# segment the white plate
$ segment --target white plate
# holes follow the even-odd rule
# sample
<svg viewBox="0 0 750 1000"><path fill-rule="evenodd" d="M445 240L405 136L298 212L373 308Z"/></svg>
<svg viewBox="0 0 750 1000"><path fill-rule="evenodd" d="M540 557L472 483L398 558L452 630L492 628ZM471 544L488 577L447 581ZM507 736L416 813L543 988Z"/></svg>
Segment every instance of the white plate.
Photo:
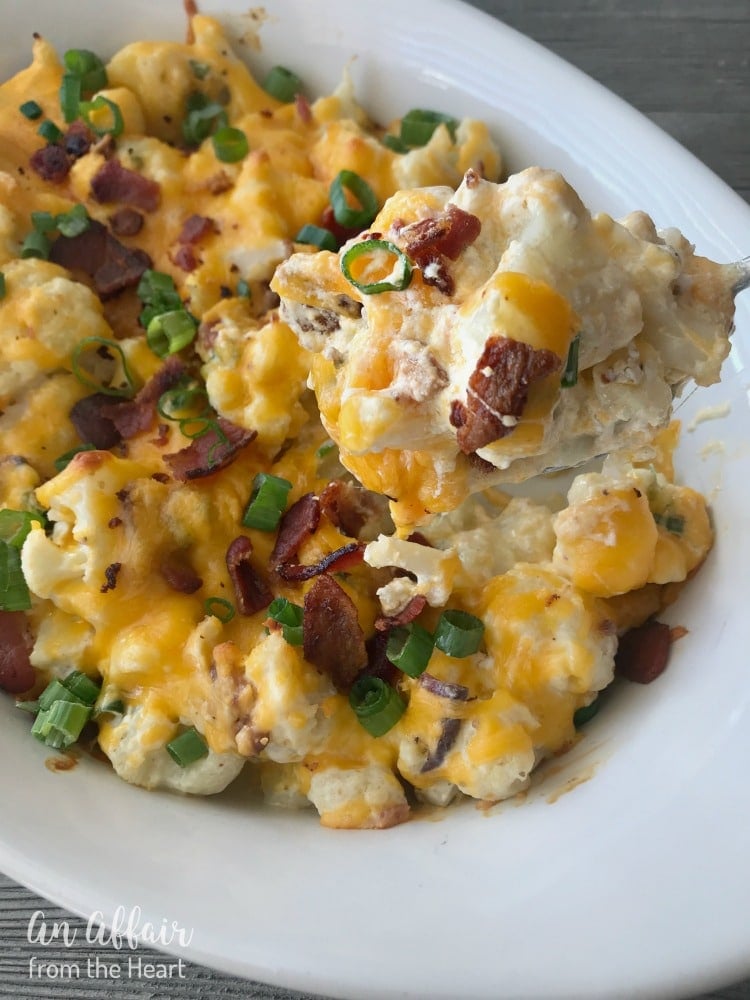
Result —
<svg viewBox="0 0 750 1000"><path fill-rule="evenodd" d="M5 698L0 705L0 864L8 874L80 914L138 906L158 926L163 918L194 930L190 958L242 975L320 993L354 997L574 997L578 1000L637 994L687 994L750 972L750 865L747 858L750 742L750 616L745 605L749 561L750 459L748 409L750 301L740 301L736 342L722 385L696 395L681 410L687 422L699 407L730 402L729 416L686 434L679 461L691 483L711 493L717 528L717 548L670 618L689 627L666 674L650 687L624 687L564 766L522 804L505 804L484 815L470 806L449 811L440 822L413 822L386 832L333 832L320 829L313 813L290 814L245 806L239 794L203 800L149 793L126 785L92 760L61 776L44 768L45 750L28 737L28 724ZM749 252L750 210L721 181L647 121L583 75L492 19L450 0L409 0L382 0L376 5L340 0L273 0L256 65L291 64L318 90L330 89L350 56L360 96L382 118L418 105L488 118L513 167L536 163L561 168L591 206L617 215L642 207L662 226L677 225L708 255L727 261ZM75 11L58 0L17 4L0 40L0 58L6 71L21 67L35 28L63 47L88 46L104 53L135 37L183 35L180 2L76 0ZM567 779L592 777L552 804L547 800ZM205 11L232 6L225 0L201 3ZM704 449L721 438L723 453Z"/></svg>

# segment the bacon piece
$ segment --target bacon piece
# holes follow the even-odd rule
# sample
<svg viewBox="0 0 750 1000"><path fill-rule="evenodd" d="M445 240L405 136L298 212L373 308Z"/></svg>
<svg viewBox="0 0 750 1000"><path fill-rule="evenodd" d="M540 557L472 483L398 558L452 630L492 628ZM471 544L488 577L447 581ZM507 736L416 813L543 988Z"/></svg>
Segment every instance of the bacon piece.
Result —
<svg viewBox="0 0 750 1000"><path fill-rule="evenodd" d="M185 221L178 236L177 241L181 244L194 244L201 241L204 237L217 231L216 224L212 218L196 214L191 214Z"/></svg>
<svg viewBox="0 0 750 1000"><path fill-rule="evenodd" d="M235 592L236 601L239 612L244 615L251 615L267 607L274 598L267 584L251 561L253 549L251 540L245 536L238 536L229 546L226 553L226 564Z"/></svg>
<svg viewBox="0 0 750 1000"><path fill-rule="evenodd" d="M61 183L68 175L70 168L70 160L64 149L60 145L49 144L33 152L30 161L30 166L43 180L55 183Z"/></svg>
<svg viewBox="0 0 750 1000"><path fill-rule="evenodd" d="M292 563L281 563L276 567L276 571L286 582L300 582L308 580L327 572L345 572L363 561L364 556L365 544L354 542L337 549L321 558L317 563L308 565Z"/></svg>
<svg viewBox="0 0 750 1000"><path fill-rule="evenodd" d="M308 100L303 93L297 93L295 96L294 101L297 114L299 117L301 122L306 125L311 123L313 119L312 109Z"/></svg>
<svg viewBox="0 0 750 1000"><path fill-rule="evenodd" d="M447 754L454 745L463 721L459 718L451 717L441 720L441 732L434 749L429 752L420 770L423 774L436 769L442 765Z"/></svg>
<svg viewBox="0 0 750 1000"><path fill-rule="evenodd" d="M239 451L251 443L257 435L256 430L248 431L219 416L216 421L218 429L210 429L199 437L192 440L190 445L177 452L164 455L164 460L177 480L184 482L212 475L228 466L234 459Z"/></svg>
<svg viewBox="0 0 750 1000"><path fill-rule="evenodd" d="M376 521L379 525L388 515L388 503L387 498L364 489L357 484L334 479L326 485L320 495L321 510L330 521L346 535L358 539L364 530L372 527Z"/></svg>
<svg viewBox="0 0 750 1000"><path fill-rule="evenodd" d="M270 557L271 564L278 570L279 566L290 561L295 557L299 549L305 540L312 536L318 526L321 512L320 503L314 493L307 493L301 497L286 511L281 520L275 544Z"/></svg>
<svg viewBox="0 0 750 1000"><path fill-rule="evenodd" d="M394 684L401 673L395 665L386 656L389 635L386 631L377 631L366 642L368 657L368 664L357 674L357 679L362 676L373 676L378 677L390 684Z"/></svg>
<svg viewBox="0 0 750 1000"><path fill-rule="evenodd" d="M32 644L25 614L19 611L0 611L0 689L12 694L21 694L34 686L36 675L29 657Z"/></svg>
<svg viewBox="0 0 750 1000"><path fill-rule="evenodd" d="M103 408L104 416L111 421L122 438L129 439L152 426L156 413L156 405L162 394L179 382L185 370L183 363L179 358L173 356L168 358L162 366L143 386L134 399L113 403L110 398L110 405Z"/></svg>
<svg viewBox="0 0 750 1000"><path fill-rule="evenodd" d="M124 236L131 237L136 235L141 231L144 222L144 218L142 214L136 210L128 207L124 207L117 210L109 219L109 223L112 230L116 236Z"/></svg>
<svg viewBox="0 0 750 1000"><path fill-rule="evenodd" d="M96 292L103 301L110 298L127 288L137 284L145 270L151 266L152 260L144 250L127 248L109 232L105 226L92 219L87 230L74 237L59 236L52 245L49 259L70 270L83 272L92 279Z"/></svg>
<svg viewBox="0 0 750 1000"><path fill-rule="evenodd" d="M368 658L364 635L358 620L356 608L352 600L330 575L325 574L318 577L306 595L304 601L303 634L303 648L305 659L312 664L321 672L330 676L338 691L347 691L362 668L367 664Z"/></svg>
<svg viewBox="0 0 750 1000"><path fill-rule="evenodd" d="M424 534L418 531L414 531L407 537L407 541L427 547L434 547Z"/></svg>
<svg viewBox="0 0 750 1000"><path fill-rule="evenodd" d="M95 140L95 136L87 126L81 121L76 121L71 124L64 134L62 141L63 148L68 155L74 159L77 159L83 156L88 152Z"/></svg>
<svg viewBox="0 0 750 1000"><path fill-rule="evenodd" d="M456 428L459 447L468 454L509 434L514 429L503 422L502 417L521 417L527 401L529 388L532 383L560 370L562 362L558 355L548 349L536 349L526 343L509 338L493 336L488 338L483 351L469 380L466 404L454 399L451 407L450 422Z"/></svg>
<svg viewBox="0 0 750 1000"><path fill-rule="evenodd" d="M444 256L455 261L464 249L476 241L481 231L481 222L478 217L463 210L454 205L449 205L447 211L406 226L399 231L399 240L408 256L420 265L423 260L431 261L437 256Z"/></svg>
<svg viewBox="0 0 750 1000"><path fill-rule="evenodd" d="M82 442L92 444L99 450L107 450L113 447L121 441L121 435L109 413L114 409L113 398L103 393L94 393L77 401L70 410L69 415L71 421Z"/></svg>
<svg viewBox="0 0 750 1000"><path fill-rule="evenodd" d="M171 588L179 593L192 594L203 586L203 580L189 564L181 553L172 553L163 559L159 566L160 574Z"/></svg>
<svg viewBox="0 0 750 1000"><path fill-rule="evenodd" d="M646 684L651 682L665 670L668 662L673 632L667 624L652 619L643 625L629 630L620 638L615 659L615 668L618 675L638 683Z"/></svg>
<svg viewBox="0 0 750 1000"><path fill-rule="evenodd" d="M190 273L198 267L200 261L192 246L184 244L179 246L177 250L170 254L170 258L175 265L185 272Z"/></svg>
<svg viewBox="0 0 750 1000"><path fill-rule="evenodd" d="M469 688L464 685L441 680L433 675L425 672L420 675L419 680L420 685L431 693L449 700L458 701L465 701L469 700L470 693Z"/></svg>
<svg viewBox="0 0 750 1000"><path fill-rule="evenodd" d="M406 625L414 621L423 610L427 603L426 598L422 595L414 595L407 603L397 614L389 616L381 616L376 619L374 624L377 631L385 631Z"/></svg>
<svg viewBox="0 0 750 1000"><path fill-rule="evenodd" d="M135 171L127 169L116 159L110 159L103 164L91 180L91 193L95 200L101 203L124 203L146 212L153 212L159 207L161 196L160 184Z"/></svg>
<svg viewBox="0 0 750 1000"><path fill-rule="evenodd" d="M113 562L106 567L104 573L106 582L101 586L100 591L103 594L113 591L116 588L119 574L122 568L122 564L119 562Z"/></svg>
<svg viewBox="0 0 750 1000"><path fill-rule="evenodd" d="M319 224L330 231L340 246L348 240L357 235L362 231L359 227L348 227L341 224L336 220L332 206L328 205L323 212Z"/></svg>

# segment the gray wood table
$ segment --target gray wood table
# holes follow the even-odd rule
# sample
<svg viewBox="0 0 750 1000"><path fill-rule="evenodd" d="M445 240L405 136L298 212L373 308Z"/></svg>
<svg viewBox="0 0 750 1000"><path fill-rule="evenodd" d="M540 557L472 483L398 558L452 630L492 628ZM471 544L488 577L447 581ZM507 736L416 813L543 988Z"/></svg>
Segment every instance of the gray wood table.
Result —
<svg viewBox="0 0 750 1000"><path fill-rule="evenodd" d="M750 0L557 0L474 0L474 4L544 44L615 91L679 140L750 202ZM33 911L43 907L49 920L68 919L82 939L84 924L0 874L0 996L78 1000L84 998L128 1000L155 1000L163 998L196 998L210 993L217 997L262 1000L304 997L300 994L230 977L187 963L180 977L162 984L142 978L35 983L29 982L29 956L33 948L27 941L27 928ZM48 961L83 961L95 954L103 961L116 962L119 954L106 948L85 946L75 949L45 949ZM749 980L705 995L717 1000L750 1000ZM161 959L142 949L143 962ZM627 985L622 983L622 997L628 997Z"/></svg>

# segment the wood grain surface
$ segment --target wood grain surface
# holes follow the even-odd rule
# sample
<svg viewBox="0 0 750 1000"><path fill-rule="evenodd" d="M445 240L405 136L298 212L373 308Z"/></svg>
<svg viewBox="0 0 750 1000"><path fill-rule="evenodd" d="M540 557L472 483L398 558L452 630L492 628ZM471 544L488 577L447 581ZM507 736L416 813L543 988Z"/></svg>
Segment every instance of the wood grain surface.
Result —
<svg viewBox="0 0 750 1000"><path fill-rule="evenodd" d="M472 3L547 46L619 94L680 141L750 202L750 0L488 0ZM27 940L29 921L35 910L43 909L48 921L69 919L71 928L79 928L78 941L70 948L45 947L45 958L52 963L77 962L84 970L89 959L123 966L127 959L109 947L83 944L85 924L0 875L0 996L46 998L53 1000L185 1000L211 994L217 998L248 998L266 1000L301 998L302 994L233 978L185 962L172 979L163 982L124 975L121 980L88 978L40 982L29 978L29 959L35 949ZM750 1000L750 980L706 994L704 1000ZM164 962L164 956L139 948L141 962ZM627 984L622 984L622 997L629 997Z"/></svg>

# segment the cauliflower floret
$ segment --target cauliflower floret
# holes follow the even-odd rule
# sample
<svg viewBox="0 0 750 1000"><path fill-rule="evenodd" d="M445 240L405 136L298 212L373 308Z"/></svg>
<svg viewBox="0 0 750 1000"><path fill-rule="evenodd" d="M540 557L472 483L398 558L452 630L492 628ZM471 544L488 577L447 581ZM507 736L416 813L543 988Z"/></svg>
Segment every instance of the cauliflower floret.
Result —
<svg viewBox="0 0 750 1000"><path fill-rule="evenodd" d="M371 764L365 766L348 768L332 767L321 767L314 772L310 781L309 798L319 813L322 826L347 829L387 828L405 821L409 813L409 807L402 786L390 769L378 764Z"/></svg>
<svg viewBox="0 0 750 1000"><path fill-rule="evenodd" d="M101 726L99 739L100 745L110 760L114 769L119 776L130 783L149 789L161 788L189 794L206 795L221 792L240 773L246 759L235 753L215 753L209 749L207 755L185 767L178 766L166 749L166 744L177 735L177 728L171 720L147 699L146 703L129 708L123 716Z"/></svg>
<svg viewBox="0 0 750 1000"><path fill-rule="evenodd" d="M417 577L416 583L405 577L395 579L381 588L377 592L386 613L390 613L401 607L412 597L418 594L424 595L431 606L440 606L446 604L453 588L456 574L460 567L459 559L452 549L442 551L412 542L382 535L367 546L365 552L365 562L374 568L395 567L406 569Z"/></svg>

